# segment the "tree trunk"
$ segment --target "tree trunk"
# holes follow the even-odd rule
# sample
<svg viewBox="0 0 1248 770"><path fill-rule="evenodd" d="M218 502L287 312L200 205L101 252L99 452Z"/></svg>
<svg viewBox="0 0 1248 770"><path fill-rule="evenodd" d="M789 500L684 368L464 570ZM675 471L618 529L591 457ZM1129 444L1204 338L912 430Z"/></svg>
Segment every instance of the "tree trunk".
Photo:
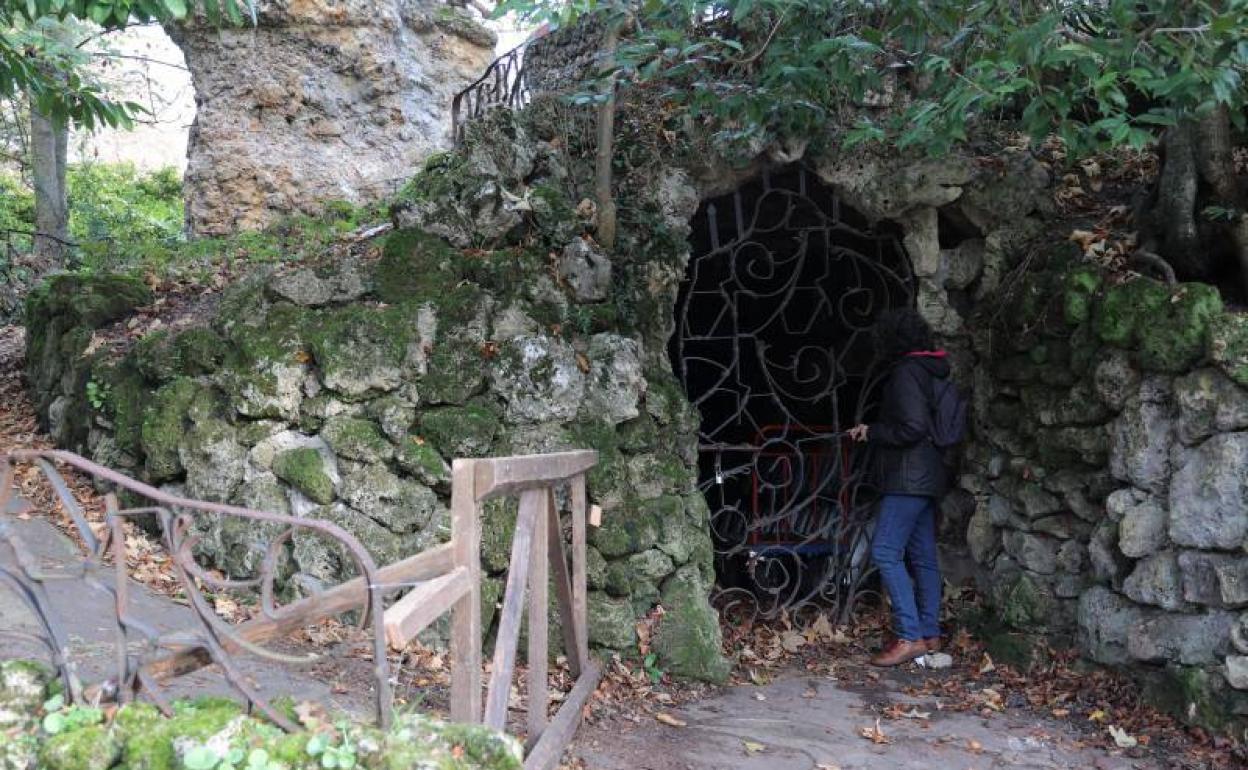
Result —
<svg viewBox="0 0 1248 770"><path fill-rule="evenodd" d="M597 113L597 145L595 159L595 196L598 202L598 212L596 234L598 242L609 251L614 248L617 228L617 211L612 189L612 163L614 151L615 79L612 74L606 81L607 95L605 101L599 105ZM608 22L603 45L603 58L602 69L607 72L613 66L620 31L618 22Z"/></svg>
<svg viewBox="0 0 1248 770"><path fill-rule="evenodd" d="M1248 294L1248 199L1235 175L1229 113L1224 107L1197 120L1189 120L1169 129L1162 141L1163 161L1152 208L1141 221L1141 249L1161 254L1183 279L1212 280L1234 273L1245 298ZM1212 206L1228 212L1226 219L1206 216L1205 209Z"/></svg>
<svg viewBox="0 0 1248 770"><path fill-rule="evenodd" d="M31 176L35 202L35 218L34 257L39 267L45 270L63 265L68 241L68 207L66 177L68 127L64 121L50 118L31 107Z"/></svg>

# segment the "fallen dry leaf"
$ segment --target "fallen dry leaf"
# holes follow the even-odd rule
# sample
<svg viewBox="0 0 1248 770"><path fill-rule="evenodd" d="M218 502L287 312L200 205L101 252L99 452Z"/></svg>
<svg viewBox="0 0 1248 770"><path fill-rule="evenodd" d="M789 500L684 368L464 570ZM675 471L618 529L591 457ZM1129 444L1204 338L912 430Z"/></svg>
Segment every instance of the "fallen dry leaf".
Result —
<svg viewBox="0 0 1248 770"><path fill-rule="evenodd" d="M870 740L877 745L882 744L887 744L889 740L882 730L881 725L881 720L877 718L873 727L864 727L860 729L859 735L864 738Z"/></svg>
<svg viewBox="0 0 1248 770"><path fill-rule="evenodd" d="M742 740L743 747L748 755L753 755L761 753L765 751L766 747L764 744L748 740Z"/></svg>
<svg viewBox="0 0 1248 770"><path fill-rule="evenodd" d="M979 674L987 674L996 670L995 664L990 655L986 652L984 652L979 669Z"/></svg>
<svg viewBox="0 0 1248 770"><path fill-rule="evenodd" d="M655 713L655 720L672 727L687 727L687 722L669 714L663 712Z"/></svg>
<svg viewBox="0 0 1248 770"><path fill-rule="evenodd" d="M1124 749L1134 748L1139 744L1138 740L1116 725L1109 725L1108 731L1117 746Z"/></svg>

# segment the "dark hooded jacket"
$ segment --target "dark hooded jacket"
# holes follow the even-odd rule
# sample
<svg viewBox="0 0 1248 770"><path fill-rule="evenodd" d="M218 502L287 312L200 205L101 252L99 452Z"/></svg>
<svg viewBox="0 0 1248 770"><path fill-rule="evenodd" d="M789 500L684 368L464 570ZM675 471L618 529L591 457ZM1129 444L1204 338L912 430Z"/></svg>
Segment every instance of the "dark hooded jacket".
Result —
<svg viewBox="0 0 1248 770"><path fill-rule="evenodd" d="M950 367L942 352L908 354L894 365L884 390L877 422L869 424L868 441L876 453L877 471L876 480L882 493L934 497L941 497L946 491L948 480L943 451L934 444L931 437L934 381L950 376Z"/></svg>

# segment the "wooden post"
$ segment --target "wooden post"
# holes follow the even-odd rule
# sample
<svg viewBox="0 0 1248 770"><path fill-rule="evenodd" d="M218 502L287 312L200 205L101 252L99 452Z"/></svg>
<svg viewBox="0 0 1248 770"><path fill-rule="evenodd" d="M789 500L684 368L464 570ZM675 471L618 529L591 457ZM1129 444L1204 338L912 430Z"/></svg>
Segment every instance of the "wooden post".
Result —
<svg viewBox="0 0 1248 770"><path fill-rule="evenodd" d="M616 103L616 80L614 74L608 74L613 66L619 37L619 23L614 20L608 20L602 50L603 58L600 69L606 79L604 100L599 104L597 110L597 146L595 156L595 194L598 204L597 240L608 252L614 248L617 228L617 209L612 189L612 163L614 151L614 126Z"/></svg>
<svg viewBox="0 0 1248 770"><path fill-rule="evenodd" d="M528 645L528 739L530 743L537 742L546 726L548 705L549 601L548 595L549 565L548 548L549 510L553 509L552 491L548 488L541 492L541 509L535 517L535 526L532 544L532 566L529 579Z"/></svg>
<svg viewBox="0 0 1248 770"><path fill-rule="evenodd" d="M452 470L452 541L455 566L467 570L470 591L454 605L452 612L450 650L452 655L451 717L456 723L479 724L482 718L481 671L482 655L480 536L479 506L474 495L475 474L472 460L455 459Z"/></svg>
<svg viewBox="0 0 1248 770"><path fill-rule="evenodd" d="M520 626L524 605L524 596L530 568L534 534L538 516L545 515L545 490L531 489L522 492L513 541L503 606L500 616L485 710L485 725L500 732L505 729L510 687L514 672Z"/></svg>
<svg viewBox="0 0 1248 770"><path fill-rule="evenodd" d="M559 517L552 492L548 497L548 544L549 558L560 616L564 648L569 664L570 673L575 679L581 675L584 661L580 658L578 632L571 580Z"/></svg>
<svg viewBox="0 0 1248 770"><path fill-rule="evenodd" d="M587 632L587 501L586 476L582 473L571 480L572 526L572 598L573 618L576 630L577 642L576 656L581 661L582 672L590 663ZM574 653L568 651L569 657Z"/></svg>

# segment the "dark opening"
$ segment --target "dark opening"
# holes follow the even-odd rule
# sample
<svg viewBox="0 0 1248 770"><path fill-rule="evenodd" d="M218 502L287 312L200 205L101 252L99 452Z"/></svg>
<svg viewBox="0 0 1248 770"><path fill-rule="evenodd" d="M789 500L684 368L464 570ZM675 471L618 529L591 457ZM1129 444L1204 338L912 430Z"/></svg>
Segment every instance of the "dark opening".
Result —
<svg viewBox="0 0 1248 770"><path fill-rule="evenodd" d="M870 414L881 383L868 330L881 310L913 303L911 270L895 227L873 225L843 203L811 173L798 164L764 175L731 194L705 202L692 220L691 261L677 302L676 330L669 348L673 367L701 416L699 482L711 508L717 575L726 602L747 598L756 611L771 614L821 601L848 605L861 571L871 494L864 477L867 458L841 434Z"/></svg>

